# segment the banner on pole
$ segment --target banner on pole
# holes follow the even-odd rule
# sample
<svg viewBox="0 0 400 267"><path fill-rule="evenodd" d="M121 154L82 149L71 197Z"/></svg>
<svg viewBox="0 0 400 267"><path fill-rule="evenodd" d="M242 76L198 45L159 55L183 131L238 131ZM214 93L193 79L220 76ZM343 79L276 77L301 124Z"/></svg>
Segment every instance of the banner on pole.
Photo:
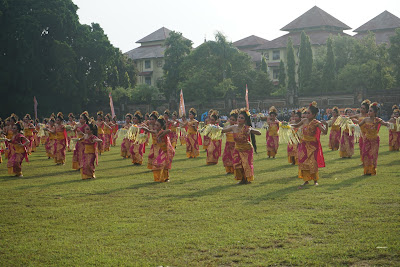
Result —
<svg viewBox="0 0 400 267"><path fill-rule="evenodd" d="M38 117L37 116L37 109L38 103L35 96L34 97L33 101L34 103L34 107L35 121Z"/></svg>
<svg viewBox="0 0 400 267"><path fill-rule="evenodd" d="M115 116L115 112L114 108L113 103L111 92L109 93L110 105L112 117L113 119Z"/></svg>
<svg viewBox="0 0 400 267"><path fill-rule="evenodd" d="M186 115L185 108L183 93L182 89L181 88L180 95L180 101L179 112L179 116L182 117L184 115Z"/></svg>
<svg viewBox="0 0 400 267"><path fill-rule="evenodd" d="M248 88L246 83L246 93L245 97L246 103L246 108L249 112L249 107L248 92Z"/></svg>

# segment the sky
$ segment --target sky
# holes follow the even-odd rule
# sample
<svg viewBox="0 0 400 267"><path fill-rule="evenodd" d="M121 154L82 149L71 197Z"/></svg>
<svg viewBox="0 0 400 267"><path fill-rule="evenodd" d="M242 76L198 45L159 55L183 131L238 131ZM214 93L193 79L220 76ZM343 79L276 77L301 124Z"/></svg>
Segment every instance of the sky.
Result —
<svg viewBox="0 0 400 267"><path fill-rule="evenodd" d="M377 1L355 0L282 0L275 1L259 0L238 1L234 0L124 0L71 0L79 7L78 12L81 24L99 23L112 44L124 53L139 46L136 42L142 38L163 27L182 33L184 37L193 41L193 47L200 45L205 39L214 40L215 32L220 31L232 42L254 35L268 40L272 40L285 34L281 29L295 19L316 5L323 10L349 26L352 30L344 32L354 35L352 31L386 10L400 18L400 0L383 0Z"/></svg>

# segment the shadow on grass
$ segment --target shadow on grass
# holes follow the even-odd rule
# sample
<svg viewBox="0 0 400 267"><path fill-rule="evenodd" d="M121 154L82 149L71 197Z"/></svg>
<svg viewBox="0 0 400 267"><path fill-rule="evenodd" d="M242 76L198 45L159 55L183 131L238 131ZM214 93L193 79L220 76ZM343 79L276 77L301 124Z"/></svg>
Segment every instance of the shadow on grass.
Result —
<svg viewBox="0 0 400 267"><path fill-rule="evenodd" d="M100 191L94 193L90 193L90 195L107 195L113 193L122 191L127 190L136 190L142 188L153 186L156 186L162 183L152 182L145 182L147 183L136 184L126 187Z"/></svg>
<svg viewBox="0 0 400 267"><path fill-rule="evenodd" d="M332 178L334 177L330 177L333 176L337 174L341 174L346 173L353 170L357 169L357 167L359 167L361 173L362 171L362 166L353 166L354 165L350 166L349 167L340 169L340 168L334 171L330 172L326 172L325 175L326 177L325 178Z"/></svg>
<svg viewBox="0 0 400 267"><path fill-rule="evenodd" d="M361 175L348 179L344 180L336 184L334 184L330 185L328 189L331 190L339 190L344 188L349 187L353 185L371 177L372 176Z"/></svg>
<svg viewBox="0 0 400 267"><path fill-rule="evenodd" d="M47 184L37 185L30 185L22 186L15 189L20 190L35 188L44 188L57 185L62 185L75 183L88 181L86 180L78 179L76 180L70 180L58 182L51 183Z"/></svg>
<svg viewBox="0 0 400 267"><path fill-rule="evenodd" d="M178 199L193 198L204 197L202 196L212 195L216 194L224 190L234 187L239 186L235 184L229 184L227 185L220 185L201 190L191 193L179 195L175 195L170 198L173 198Z"/></svg>
<svg viewBox="0 0 400 267"><path fill-rule="evenodd" d="M280 198L284 198L286 195L297 192L299 191L298 186L291 186L278 190L274 191L262 196L252 199L249 200L249 203L252 204L258 204L263 201ZM309 186L307 186L300 190L305 190L311 187Z"/></svg>

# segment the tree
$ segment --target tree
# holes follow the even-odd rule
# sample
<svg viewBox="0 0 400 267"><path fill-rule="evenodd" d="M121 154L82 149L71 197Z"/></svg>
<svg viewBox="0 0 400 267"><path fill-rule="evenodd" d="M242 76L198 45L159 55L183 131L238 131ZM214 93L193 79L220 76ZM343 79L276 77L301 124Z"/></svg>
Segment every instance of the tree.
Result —
<svg viewBox="0 0 400 267"><path fill-rule="evenodd" d="M261 63L260 70L263 72L267 73L268 71L266 59L264 55L263 55L261 59Z"/></svg>
<svg viewBox="0 0 400 267"><path fill-rule="evenodd" d="M393 70L395 75L396 83L397 86L400 87L400 28L399 28L395 30L395 35L390 37L390 41L391 45L389 49L390 60L393 64Z"/></svg>
<svg viewBox="0 0 400 267"><path fill-rule="evenodd" d="M262 71L257 71L257 72L253 85L253 89L252 97L257 98L268 96L272 93L274 86L271 80L270 79L268 74Z"/></svg>
<svg viewBox="0 0 400 267"><path fill-rule="evenodd" d="M289 102L290 104L294 104L294 98L296 94L296 90L295 71L295 58L293 44L292 40L289 36L289 38L287 46L287 69L288 79L287 90L287 94L289 98Z"/></svg>
<svg viewBox="0 0 400 267"><path fill-rule="evenodd" d="M285 88L286 86L286 76L285 65L283 61L281 59L279 67L279 87L281 87Z"/></svg>
<svg viewBox="0 0 400 267"><path fill-rule="evenodd" d="M310 40L309 36L306 35L304 31L301 34L301 41L299 51L299 60L298 75L299 91L303 93L309 91L310 91L311 87L312 67L313 63L313 58Z"/></svg>
<svg viewBox="0 0 400 267"><path fill-rule="evenodd" d="M121 76L125 75L123 56L120 50L112 46L99 24L84 25L80 24L76 12L78 8L71 0L55 0L51 1L41 0L21 0L17 1L1 0L0 5L0 63L0 92L8 97L0 112L0 116L8 115L17 109L20 113L32 113L32 100L35 95L39 103L39 116L44 116L56 111L71 112L79 112L84 109L95 110L100 105L107 104L108 82L114 78L114 87L119 86L118 80L122 81ZM119 78L113 76L117 70Z"/></svg>
<svg viewBox="0 0 400 267"><path fill-rule="evenodd" d="M232 82L231 89L237 94L244 94L244 90L246 83L250 83L255 78L250 57L246 54L240 51L229 42L226 39L221 33L217 33L215 37L215 41L208 41L202 44L191 52L184 60L182 67L182 82L179 83L179 87L185 89L185 98L189 100L195 100L203 103L215 97L222 97L220 88L226 88L226 84L221 82L230 78Z"/></svg>
<svg viewBox="0 0 400 267"><path fill-rule="evenodd" d="M189 40L183 37L181 33L172 31L168 37L165 42L166 49L164 55L165 63L163 67L164 73L164 78L163 85L162 89L165 96L169 101L170 97L175 98L178 91L178 85L182 80L181 73L182 71L181 66L183 62L185 57L189 54L192 48L192 41Z"/></svg>
<svg viewBox="0 0 400 267"><path fill-rule="evenodd" d="M323 86L325 93L329 91L334 91L336 87L336 72L335 59L332 42L332 38L330 36L327 41L327 49L326 60L323 71Z"/></svg>

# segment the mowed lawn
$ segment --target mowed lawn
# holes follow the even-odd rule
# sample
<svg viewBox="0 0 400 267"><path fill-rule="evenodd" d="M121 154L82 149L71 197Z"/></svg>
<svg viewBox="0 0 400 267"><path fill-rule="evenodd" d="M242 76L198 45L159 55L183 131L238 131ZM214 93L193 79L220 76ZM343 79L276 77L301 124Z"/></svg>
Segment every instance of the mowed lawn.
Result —
<svg viewBox="0 0 400 267"><path fill-rule="evenodd" d="M79 172L71 169L72 152L68 153L66 166L55 166L52 160L48 160L42 147L30 157L30 163L23 162L23 178L8 177L5 160L0 166L0 266L118 266L292 266L326 266L334 265L357 266L400 266L400 152L388 152L388 129L382 126L380 133L381 141L377 176L363 176L357 143L353 159L340 159L338 151L328 151L328 136L321 136L327 168L320 169L320 185L297 189L303 181L297 178L297 167L287 164L286 144L281 144L276 159L266 159L265 132L258 139L258 154L254 157L255 181L249 185L237 185L232 175L226 175L221 161L215 166L206 166L206 153L202 150L199 158L189 160L185 156L185 147L178 145L170 174L171 183L154 183L152 173L146 167L149 147L147 147L143 166L133 166L130 160L121 158L119 145L100 157L95 180L81 180Z"/></svg>

